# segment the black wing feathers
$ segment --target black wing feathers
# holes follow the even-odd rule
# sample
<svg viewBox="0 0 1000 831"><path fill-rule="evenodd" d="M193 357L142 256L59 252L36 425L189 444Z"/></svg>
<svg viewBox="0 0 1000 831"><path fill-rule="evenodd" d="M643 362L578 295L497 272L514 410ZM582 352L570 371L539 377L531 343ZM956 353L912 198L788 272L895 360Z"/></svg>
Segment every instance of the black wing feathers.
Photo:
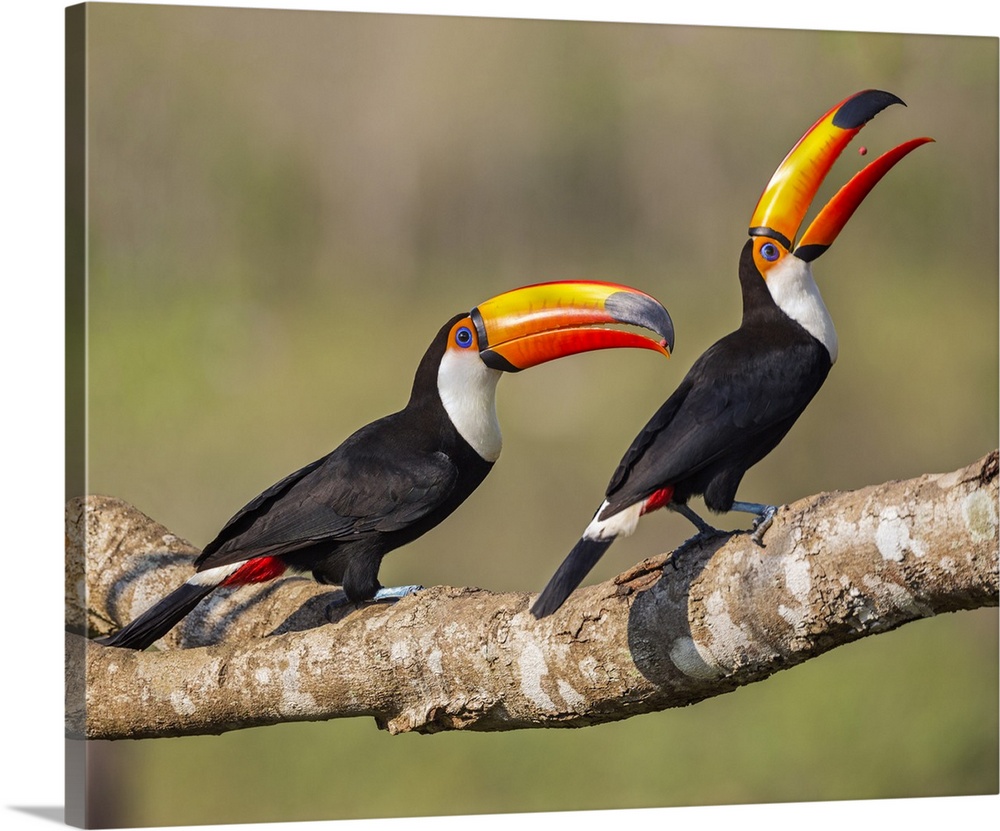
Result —
<svg viewBox="0 0 1000 831"><path fill-rule="evenodd" d="M828 354L820 344L807 336L790 342L777 342L769 349L767 338L742 329L714 344L694 365L679 387L647 424L625 454L607 489L608 515L647 496L661 487L693 476L724 459L745 461L744 469L758 461L777 444L820 387L830 367ZM751 348L746 337L755 338Z"/></svg>
<svg viewBox="0 0 1000 831"><path fill-rule="evenodd" d="M290 475L254 499L229 521L217 538L206 547L198 562L199 571L265 554L281 555L318 542L349 539L375 531L391 531L404 528L439 506L450 496L458 477L457 467L444 451L426 451L395 439L392 415L359 430L332 453Z"/></svg>
<svg viewBox="0 0 1000 831"><path fill-rule="evenodd" d="M269 508L294 485L319 467L326 460L325 456L290 474L264 491L244 506L239 512L229 519L213 541L206 545L196 562L198 566L226 542L247 532L256 520L268 512Z"/></svg>

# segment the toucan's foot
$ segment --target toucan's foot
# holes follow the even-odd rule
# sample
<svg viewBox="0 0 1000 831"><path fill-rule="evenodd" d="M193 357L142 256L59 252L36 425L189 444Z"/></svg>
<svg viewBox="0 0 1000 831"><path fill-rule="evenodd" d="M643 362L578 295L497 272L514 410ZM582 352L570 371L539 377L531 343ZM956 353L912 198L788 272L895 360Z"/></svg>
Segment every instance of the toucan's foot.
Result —
<svg viewBox="0 0 1000 831"><path fill-rule="evenodd" d="M720 535L718 534L724 533L709 524L698 515L695 511L685 504L674 504L672 503L668 505L669 509L683 516L697 527L698 533L684 544L696 539Z"/></svg>
<svg viewBox="0 0 1000 831"><path fill-rule="evenodd" d="M757 544L763 545L763 536L770 527L777 513L777 507L768 505L763 514L754 521L752 537Z"/></svg>
<svg viewBox="0 0 1000 831"><path fill-rule="evenodd" d="M388 601L397 601L402 598L424 590L424 586L420 585L410 585L385 588L387 587L380 588L376 593L372 599L373 602Z"/></svg>
<svg viewBox="0 0 1000 831"><path fill-rule="evenodd" d="M765 547L763 541L763 536L772 524L777 509L771 508L766 514L761 516L754 520L751 538L758 546Z"/></svg>
<svg viewBox="0 0 1000 831"><path fill-rule="evenodd" d="M734 502L731 509L751 513L756 515L752 528L751 538L758 545L764 548L763 536L770 527L777 513L777 507L758 503Z"/></svg>
<svg viewBox="0 0 1000 831"><path fill-rule="evenodd" d="M706 524L705 530L701 530L685 540L676 547L671 554L669 560L674 569L679 568L679 561L682 555L686 554L689 550L696 547L701 543L717 536L724 536L728 533Z"/></svg>
<svg viewBox="0 0 1000 831"><path fill-rule="evenodd" d="M695 526L698 532L676 547L670 557L670 563L677 569L679 559L687 550L701 542L727 533L714 527L701 518L695 511L685 504L671 504L667 507L687 518Z"/></svg>
<svg viewBox="0 0 1000 831"><path fill-rule="evenodd" d="M336 597L327 606L329 614L342 607L367 602L394 602L409 595L414 594L424 589L422 585L408 585L410 586L386 587L379 588L371 598L352 601L346 594L341 591L336 593Z"/></svg>

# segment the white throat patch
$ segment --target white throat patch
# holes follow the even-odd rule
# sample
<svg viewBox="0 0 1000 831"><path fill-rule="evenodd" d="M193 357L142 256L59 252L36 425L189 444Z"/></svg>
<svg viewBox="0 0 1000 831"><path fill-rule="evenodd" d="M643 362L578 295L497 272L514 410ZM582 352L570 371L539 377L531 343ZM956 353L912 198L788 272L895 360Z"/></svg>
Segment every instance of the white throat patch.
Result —
<svg viewBox="0 0 1000 831"><path fill-rule="evenodd" d="M447 349L440 365L437 382L439 395L446 412L458 432L485 461L494 462L499 456L502 446L502 440L495 404L496 386L503 372L486 367L474 348L466 351Z"/></svg>
<svg viewBox="0 0 1000 831"><path fill-rule="evenodd" d="M838 355L838 338L831 318L812 275L810 264L793 255L786 255L782 262L769 270L765 282L774 301L785 314L798 323L827 349L832 363L836 362Z"/></svg>

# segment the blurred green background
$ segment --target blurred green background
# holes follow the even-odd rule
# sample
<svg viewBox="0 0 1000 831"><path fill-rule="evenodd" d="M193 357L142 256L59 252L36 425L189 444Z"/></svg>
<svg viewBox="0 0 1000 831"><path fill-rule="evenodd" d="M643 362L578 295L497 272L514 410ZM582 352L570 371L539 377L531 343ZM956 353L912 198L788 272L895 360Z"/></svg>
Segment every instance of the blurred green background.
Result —
<svg viewBox="0 0 1000 831"><path fill-rule="evenodd" d="M821 393L781 446L745 478L741 498L774 502L963 466L997 445L998 389L997 40L993 39L95 4L88 11L88 491L122 497L191 542L203 546L239 506L286 473L327 452L361 424L404 406L417 360L443 320L504 289L548 279L614 279L645 289L669 306L678 332L670 364L651 353L618 351L579 356L505 379L497 396L506 449L493 474L449 522L385 560L382 582L481 586L496 590L539 591L589 519L624 448L702 350L739 323L736 261L756 198L792 142L826 109L856 90L880 86L905 99L869 125L833 171L820 201L877 154L914 135L935 137L886 177L814 270L841 337L841 358ZM367 720L279 726L208 737L95 744L95 775L107 777L105 816L124 826L990 793L997 792L997 614L987 610L924 621L835 651L752 687L692 707L579 730L389 737ZM690 534L685 520L661 513L611 549L589 580L603 580Z"/></svg>

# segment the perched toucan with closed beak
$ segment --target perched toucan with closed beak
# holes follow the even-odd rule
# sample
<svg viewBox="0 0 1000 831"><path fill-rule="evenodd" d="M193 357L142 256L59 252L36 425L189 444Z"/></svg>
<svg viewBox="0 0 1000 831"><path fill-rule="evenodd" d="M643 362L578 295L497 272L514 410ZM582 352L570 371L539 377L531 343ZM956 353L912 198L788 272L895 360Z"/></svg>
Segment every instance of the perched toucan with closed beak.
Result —
<svg viewBox="0 0 1000 831"><path fill-rule="evenodd" d="M774 506L734 501L744 473L776 447L820 388L838 355L838 343L833 323L812 276L810 263L826 251L870 190L904 156L931 138L917 138L894 148L862 169L823 207L796 244L795 237L816 192L842 150L868 121L889 105L904 102L891 93L867 89L837 104L808 130L780 164L756 205L738 267L744 308L740 327L710 347L693 365L686 377L633 441L611 479L604 500L588 527L531 608L539 619L557 610L616 538L633 532L641 516L663 506L685 515L703 533L714 532L686 503L699 494L712 512L745 511L755 514L754 537L759 543L776 510Z"/></svg>
<svg viewBox="0 0 1000 831"><path fill-rule="evenodd" d="M495 406L496 385L503 372L514 372L571 354L612 347L645 347L669 356L675 335L668 311L649 295L615 283L573 281L538 284L503 293L446 322L419 363L407 407L361 428L329 454L285 477L245 505L204 549L195 562L196 574L102 644L142 650L158 640L217 587L263 582L289 571L310 572L319 583L340 585L350 602L398 598L418 589L416 585L383 590L377 578L382 558L390 551L411 542L444 520L476 489L490 471L502 448ZM659 335L656 341L632 331L608 328L608 323L642 327Z"/></svg>

